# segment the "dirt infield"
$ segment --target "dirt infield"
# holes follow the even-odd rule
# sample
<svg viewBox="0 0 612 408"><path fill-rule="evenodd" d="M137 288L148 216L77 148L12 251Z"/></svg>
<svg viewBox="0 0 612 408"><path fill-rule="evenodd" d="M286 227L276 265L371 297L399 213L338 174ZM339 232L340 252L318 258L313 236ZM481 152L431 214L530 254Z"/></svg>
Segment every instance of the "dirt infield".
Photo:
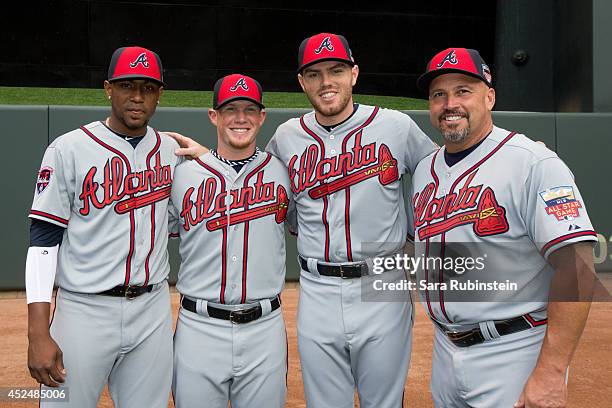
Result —
<svg viewBox="0 0 612 408"><path fill-rule="evenodd" d="M612 302L593 304L587 326L571 367L569 381L570 407L611 407L612 396ZM26 366L27 352L27 308L22 295L3 294L0 300L0 347L4 355L0 363L0 388L14 388L33 387L37 384L30 377ZM410 372L406 387L405 407L432 407L429 386L433 329L422 308L418 304L414 332L414 340ZM289 284L283 293L283 312L286 319L289 343L289 367L287 407L305 407L297 349L297 342L295 321L298 292L296 284ZM21 403L11 403L0 400L0 407L14 408L23 407L38 407L37 402ZM99 407L109 408L113 406L106 390L100 402ZM178 294L174 293L172 298L175 319L178 306ZM171 400L168 406L173 407Z"/></svg>

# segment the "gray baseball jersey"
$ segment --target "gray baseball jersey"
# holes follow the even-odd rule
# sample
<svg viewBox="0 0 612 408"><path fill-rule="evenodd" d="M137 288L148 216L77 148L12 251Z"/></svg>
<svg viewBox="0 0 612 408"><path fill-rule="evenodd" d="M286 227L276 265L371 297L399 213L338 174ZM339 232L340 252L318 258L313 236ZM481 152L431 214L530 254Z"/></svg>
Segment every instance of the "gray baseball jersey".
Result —
<svg viewBox="0 0 612 408"><path fill-rule="evenodd" d="M181 240L179 248L182 260L176 287L181 294L199 302L205 301L201 314L180 308L174 345L174 370L173 389L176 407L193 407L206 400L211 407L227 407L229 399L232 406L258 406L283 407L286 396L286 380L287 358L285 327L280 308L270 312L270 301L282 291L285 278L285 250L284 225L291 199L287 172L281 162L268 153L260 152L253 160L245 164L237 174L231 165L220 160L209 153L177 167L171 194L174 224L172 234L179 234ZM208 316L208 306L245 309L259 301L263 310L267 310L258 320L237 325L229 321ZM207 351L201 354L202 346Z"/></svg>
<svg viewBox="0 0 612 408"><path fill-rule="evenodd" d="M267 150L280 159L288 168L291 188L295 196L298 227L298 251L304 257L330 262L358 261L400 250L406 238L407 222L401 175L412 172L420 160L434 150L435 146L410 117L397 111L364 105L360 105L352 117L329 132L316 121L314 111L299 118L292 119L281 125L268 145ZM377 242L398 243L392 249L387 246L362 248L360 244Z"/></svg>
<svg viewBox="0 0 612 408"><path fill-rule="evenodd" d="M58 137L46 150L39 175L30 216L62 226L67 226L58 255L57 285L67 290L84 293L98 293L118 285L145 285L158 283L166 279L169 271L167 249L168 201L174 168L179 160L174 152L178 145L172 139L148 127L146 135L136 148L110 131L102 122L96 121Z"/></svg>
<svg viewBox="0 0 612 408"><path fill-rule="evenodd" d="M190 297L219 303L238 304L274 297L282 291L285 275L285 257L284 224L291 196L286 170L280 161L267 153L261 152L254 160L244 165L238 175L232 167L208 153L197 159L184 163L177 167L172 192L173 211L179 223L172 228L171 234L179 233L181 240L179 252L182 260L176 287L180 293Z"/></svg>
<svg viewBox="0 0 612 408"><path fill-rule="evenodd" d="M101 122L93 122L57 138L46 150L37 182L30 217L66 227L59 250L56 280L59 287L50 333L63 352L67 374L65 386L70 387L70 397L66 407L95 407L106 382L117 406L167 406L171 381L172 355L172 329L169 292L166 280L169 269L167 250L168 228L168 205L174 168L179 160L173 153L178 146L174 140L150 128L136 147L112 132ZM128 301L121 297L93 295L121 285L154 285L151 291Z"/></svg>
<svg viewBox="0 0 612 408"><path fill-rule="evenodd" d="M493 266L484 262L488 278L502 282L509 279L518 285L518 290L495 291L495 302L445 302L443 292L437 294L440 301L429 301L432 294L429 286L421 293L425 308L431 317L445 324L467 324L490 320L502 320L540 311L540 317L545 317L546 299L536 298L536 294L547 294L553 270L546 260L550 253L565 245L580 241L597 241L581 196L571 172L555 153L522 135L495 127L490 135L470 154L452 167L447 166L442 148L420 163L413 177L414 198L415 241L424 256L445 256L428 252L433 243L479 243L484 249L513 256L505 262L498 262ZM419 281L439 282L441 269L422 268L418 274ZM438 250L444 251L445 246L437 245Z"/></svg>
<svg viewBox="0 0 612 408"><path fill-rule="evenodd" d="M280 125L268 146L268 150L287 166L297 211L298 249L301 256L308 259L309 271L302 270L298 311L298 342L307 406L352 407L356 385L361 406L382 408L400 406L411 353L412 304L408 295L403 302L365 302L361 300L361 287L369 282L367 278L342 279L338 277L318 276L317 262L342 263L359 261L400 251L406 240L408 228L401 176L414 170L418 162L436 147L408 116L399 112L360 104L357 111L347 120L329 131L318 123L313 112ZM403 270L384 273L389 281L396 281L404 277Z"/></svg>

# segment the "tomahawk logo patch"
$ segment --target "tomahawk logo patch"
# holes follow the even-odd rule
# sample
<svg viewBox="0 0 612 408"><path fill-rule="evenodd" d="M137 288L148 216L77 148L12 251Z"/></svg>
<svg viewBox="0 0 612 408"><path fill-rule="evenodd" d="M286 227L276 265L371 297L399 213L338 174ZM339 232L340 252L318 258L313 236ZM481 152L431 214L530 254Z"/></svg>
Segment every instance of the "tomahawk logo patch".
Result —
<svg viewBox="0 0 612 408"><path fill-rule="evenodd" d="M50 167L46 166L40 169L38 175L36 186L36 190L38 194L42 193L46 189L50 182L54 169Z"/></svg>
<svg viewBox="0 0 612 408"><path fill-rule="evenodd" d="M325 37L317 49L314 50L315 54L319 54L324 50L322 49L326 49L331 52L335 50L332 44L329 36Z"/></svg>
<svg viewBox="0 0 612 408"><path fill-rule="evenodd" d="M416 193L413 198L415 225L420 240L422 241L447 232L455 228L465 225L471 225L475 234L481 237L502 234L510 230L504 206L500 205L492 188L472 183L478 171L474 170L466 179L459 191L450 193L436 198L435 194L437 189L434 183L430 183L421 191Z"/></svg>
<svg viewBox="0 0 612 408"><path fill-rule="evenodd" d="M442 68L445 64L447 62L455 66L458 62L457 58L455 54L455 50L451 50L442 60L442 61L437 64L436 68L438 69Z"/></svg>
<svg viewBox="0 0 612 408"><path fill-rule="evenodd" d="M231 92L234 92L238 90L238 88L242 88L243 90L248 91L249 89L245 79L241 77L230 89Z"/></svg>
<svg viewBox="0 0 612 408"><path fill-rule="evenodd" d="M540 192L539 195L546 205L545 210L548 215L554 215L558 221L569 221L574 219L580 217L579 209L582 208L581 202L575 198L572 186L559 186Z"/></svg>
<svg viewBox="0 0 612 408"><path fill-rule="evenodd" d="M140 54L135 61L131 62L130 65L131 68L135 68L140 64L145 68L149 68L149 64L145 52L144 52Z"/></svg>

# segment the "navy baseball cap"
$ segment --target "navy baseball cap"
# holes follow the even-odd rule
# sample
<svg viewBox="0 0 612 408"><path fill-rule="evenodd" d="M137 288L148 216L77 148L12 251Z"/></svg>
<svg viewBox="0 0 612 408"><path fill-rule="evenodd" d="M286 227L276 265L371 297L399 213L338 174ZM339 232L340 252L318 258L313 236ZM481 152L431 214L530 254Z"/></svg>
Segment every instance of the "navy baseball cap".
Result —
<svg viewBox="0 0 612 408"><path fill-rule="evenodd" d="M215 84L213 95L213 109L217 110L224 105L235 100L248 100L257 104L260 108L265 109L263 102L263 94L261 86L258 81L248 76L240 74L232 74L219 79Z"/></svg>
<svg viewBox="0 0 612 408"><path fill-rule="evenodd" d="M122 47L115 50L112 56L108 71L108 76L107 80L110 82L123 79L150 79L155 81L164 86L163 75L163 69L161 60L156 53L145 48L136 46Z"/></svg>
<svg viewBox="0 0 612 408"><path fill-rule="evenodd" d="M299 48L298 57L298 72L300 72L305 68L316 63L330 60L344 62L352 66L356 65L348 43L344 36L330 33L321 33L307 38L303 40Z"/></svg>
<svg viewBox="0 0 612 408"><path fill-rule="evenodd" d="M492 87L492 77L491 72L488 66L484 61L477 50L462 48L449 48L436 54L429 62L426 68L426 72L419 77L417 81L417 87L423 91L428 92L431 81L438 76L447 73L459 73L471 76L482 80L487 86Z"/></svg>

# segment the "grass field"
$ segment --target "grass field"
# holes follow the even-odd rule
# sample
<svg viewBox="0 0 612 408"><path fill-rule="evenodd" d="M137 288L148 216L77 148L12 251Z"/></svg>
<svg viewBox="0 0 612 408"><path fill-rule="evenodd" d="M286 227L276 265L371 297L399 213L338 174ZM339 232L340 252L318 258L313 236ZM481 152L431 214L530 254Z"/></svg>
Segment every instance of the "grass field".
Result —
<svg viewBox="0 0 612 408"><path fill-rule="evenodd" d="M92 106L108 106L108 101L105 97L102 89L62 88L16 87L0 87L0 104L15 105L69 105ZM161 99L160 106L167 107L206 107L210 105L212 100L212 91L173 91L165 91ZM401 110L424 110L428 108L426 100L399 97L355 94L354 98L355 102ZM267 108L309 108L310 104L303 93L271 92L264 94L264 102Z"/></svg>

